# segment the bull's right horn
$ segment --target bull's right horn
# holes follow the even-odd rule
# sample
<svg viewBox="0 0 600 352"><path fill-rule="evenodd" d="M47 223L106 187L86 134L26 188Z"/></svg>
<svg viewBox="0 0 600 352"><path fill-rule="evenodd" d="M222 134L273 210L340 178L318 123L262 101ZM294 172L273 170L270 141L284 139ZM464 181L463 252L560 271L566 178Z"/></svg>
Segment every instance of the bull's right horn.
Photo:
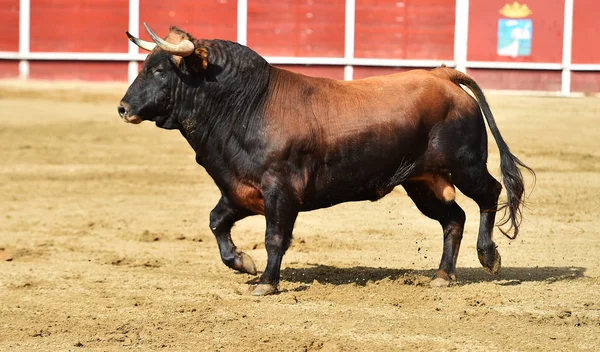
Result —
<svg viewBox="0 0 600 352"><path fill-rule="evenodd" d="M125 32L130 41L132 42L139 47L143 49L148 51L152 51L157 45L158 44L142 40L132 35L128 32L127 31Z"/></svg>
<svg viewBox="0 0 600 352"><path fill-rule="evenodd" d="M190 40L186 39L182 41L178 44L173 44L166 41L157 36L148 26L144 21L144 25L148 33L155 43L162 49L170 54L185 57L190 55L194 52L195 48L194 44Z"/></svg>

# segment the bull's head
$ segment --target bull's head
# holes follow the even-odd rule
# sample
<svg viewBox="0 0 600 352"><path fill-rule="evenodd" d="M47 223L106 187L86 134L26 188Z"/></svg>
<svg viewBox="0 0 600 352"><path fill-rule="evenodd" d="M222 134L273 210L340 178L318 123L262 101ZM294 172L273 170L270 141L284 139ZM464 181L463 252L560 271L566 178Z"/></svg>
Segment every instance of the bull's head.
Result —
<svg viewBox="0 0 600 352"><path fill-rule="evenodd" d="M181 89L182 76L197 73L207 68L207 52L203 47L197 48L192 37L183 31L173 28L164 40L159 37L144 23L145 28L154 42L148 42L137 38L126 32L129 39L140 48L151 51L136 78L129 88L118 107L118 113L125 122L137 124L145 120L155 121L157 126L169 129L178 128L180 124L173 112L173 97L178 95L176 91Z"/></svg>

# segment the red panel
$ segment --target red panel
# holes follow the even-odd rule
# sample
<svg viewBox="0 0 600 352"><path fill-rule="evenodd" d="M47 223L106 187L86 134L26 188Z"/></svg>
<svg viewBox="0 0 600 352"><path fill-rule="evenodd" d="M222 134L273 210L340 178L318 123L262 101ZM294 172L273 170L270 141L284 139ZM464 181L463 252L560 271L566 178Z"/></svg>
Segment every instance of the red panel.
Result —
<svg viewBox="0 0 600 352"><path fill-rule="evenodd" d="M483 89L516 90L554 91L561 91L561 71L525 70L511 70L489 69L468 69L468 74L474 78Z"/></svg>
<svg viewBox="0 0 600 352"><path fill-rule="evenodd" d="M127 52L128 45L124 32L128 27L128 0L88 0L83 2L75 1L31 0L31 38L30 48L32 52Z"/></svg>
<svg viewBox="0 0 600 352"><path fill-rule="evenodd" d="M452 59L454 48L455 0L409 0L399 1L377 0L356 0L356 11L355 57L366 58L432 59Z"/></svg>
<svg viewBox="0 0 600 352"><path fill-rule="evenodd" d="M477 0L470 1L468 43L468 61L497 61L520 62L545 62L560 63L562 58L563 23L564 11L564 1L532 0L524 0L519 3L527 4L533 13L529 17L532 21L532 47L530 56L522 56L514 58L509 56L497 56L498 30L498 20L506 17L498 12L507 3L513 4L513 0Z"/></svg>
<svg viewBox="0 0 600 352"><path fill-rule="evenodd" d="M344 57L344 50L345 0L320 1L306 0L291 0L287 1L275 0L248 0L248 45L262 55L267 56L297 56Z"/></svg>
<svg viewBox="0 0 600 352"><path fill-rule="evenodd" d="M169 1L155 0L142 0L140 4L140 21L146 22L155 33L162 37L166 36L170 26L174 25L199 39L216 39L237 40L237 0L173 0ZM142 39L151 40L142 24L140 23L140 35Z"/></svg>
<svg viewBox="0 0 600 352"><path fill-rule="evenodd" d="M62 80L79 80L102 81L126 81L128 64L125 62L89 62L67 61L34 61L30 63L30 78L35 79Z"/></svg>
<svg viewBox="0 0 600 352"><path fill-rule="evenodd" d="M344 70L343 66L326 66L320 65L316 66L300 65L274 65L280 68L299 73L309 76L316 77L323 77L340 80L344 79Z"/></svg>
<svg viewBox="0 0 600 352"><path fill-rule="evenodd" d="M600 93L600 72L581 72L577 71L571 73L571 91L575 92L594 93Z"/></svg>
<svg viewBox="0 0 600 352"><path fill-rule="evenodd" d="M397 73L411 71L417 68L408 68L386 67L379 67L361 66L357 66L359 67L354 67L354 71L353 76L355 80L358 79L375 76L383 75L387 75Z"/></svg>
<svg viewBox="0 0 600 352"><path fill-rule="evenodd" d="M598 21L598 15L600 12L600 2L597 0L576 0L574 4L573 35L572 44L572 63L600 63L600 45L597 44L600 33L600 21Z"/></svg>
<svg viewBox="0 0 600 352"><path fill-rule="evenodd" d="M0 0L0 33L4 33L0 42L0 51L19 51L19 0Z"/></svg>
<svg viewBox="0 0 600 352"><path fill-rule="evenodd" d="M17 61L0 60L0 78L17 78L19 75L18 61Z"/></svg>

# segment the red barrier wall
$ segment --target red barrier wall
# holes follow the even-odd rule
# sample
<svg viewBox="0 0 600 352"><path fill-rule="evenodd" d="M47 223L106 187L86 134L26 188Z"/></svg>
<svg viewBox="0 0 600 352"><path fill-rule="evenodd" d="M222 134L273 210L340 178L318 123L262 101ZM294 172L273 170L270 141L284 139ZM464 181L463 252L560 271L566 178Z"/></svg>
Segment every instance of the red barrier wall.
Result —
<svg viewBox="0 0 600 352"><path fill-rule="evenodd" d="M600 5L598 0L575 0L574 5L572 57L572 63L579 64L589 64L600 63L600 46L598 42L600 35L600 21L598 21L598 17ZM576 92L600 92L600 72L584 72L572 72L571 76L572 82L571 91Z"/></svg>
<svg viewBox="0 0 600 352"><path fill-rule="evenodd" d="M267 56L327 57L344 57L344 49L345 0L317 1L295 0L288 1L274 0L248 0L248 45L261 54Z"/></svg>
<svg viewBox="0 0 600 352"><path fill-rule="evenodd" d="M141 0L139 17L141 22L146 22L154 32L162 36L167 33L170 26L175 25L199 38L237 40L237 1L233 0L172 0L168 1L156 0ZM145 29L140 22L139 32L141 38L150 41ZM127 29L127 25L121 29L119 39L126 39L123 35L123 31Z"/></svg>
<svg viewBox="0 0 600 352"><path fill-rule="evenodd" d="M553 91L561 91L561 71L539 70L511 70L489 69L468 69L467 73L473 77L480 85L486 89L509 90Z"/></svg>
<svg viewBox="0 0 600 352"><path fill-rule="evenodd" d="M532 23L531 51L526 56L499 56L499 20L507 17L499 11L507 4L513 4L514 0L470 0L467 46L467 64L512 63L547 63L557 65L555 70L469 68L468 72L476 78L483 88L561 91L561 72L565 0L522 0L532 12L525 17ZM456 0L355 0L354 58L365 59L437 60L452 62L454 58ZM263 56L344 58L346 0L248 0L247 25L247 44ZM30 0L30 53L127 53L129 44L124 34L129 25L129 0ZM199 38L237 40L238 0L139 0L139 19L146 22L160 35L164 35L170 25L176 25ZM98 61L61 61L29 60L29 77L45 79L127 80L128 62ZM600 22L596 18L600 10L600 0L574 0L572 55L572 64L600 64L600 46L595 44L600 32ZM19 0L0 0L0 30L5 34L0 42L0 52L19 52ZM571 92L600 92L600 74L595 67L571 72ZM284 67L306 74L344 79L344 67L325 65L288 65ZM408 70L408 68L354 66L353 79ZM0 79L19 76L18 60L3 58L0 62ZM142 39L151 40L140 22L139 32Z"/></svg>
<svg viewBox="0 0 600 352"><path fill-rule="evenodd" d="M571 92L580 92L587 93L600 92L600 72L586 71L580 71L576 72L571 72Z"/></svg>
<svg viewBox="0 0 600 352"><path fill-rule="evenodd" d="M17 78L19 75L19 65L18 61L0 60L0 79L13 78Z"/></svg>
<svg viewBox="0 0 600 352"><path fill-rule="evenodd" d="M19 51L19 0L0 0L0 33L4 34L0 43L0 51Z"/></svg>
<svg viewBox="0 0 600 352"><path fill-rule="evenodd" d="M399 1L377 0L356 0L355 57L361 58L408 59L441 59L452 60L454 47L455 5L455 0L411 0Z"/></svg>
<svg viewBox="0 0 600 352"><path fill-rule="evenodd" d="M127 81L127 62L105 62L83 61L35 61L30 63L30 78L34 79L53 80L74 80L97 81Z"/></svg>
<svg viewBox="0 0 600 352"><path fill-rule="evenodd" d="M35 52L127 52L128 43L124 39L124 30L128 25L128 0L99 0L73 1L31 0L30 5L31 9L30 22L30 51Z"/></svg>
<svg viewBox="0 0 600 352"><path fill-rule="evenodd" d="M19 0L0 0L0 33L5 33L0 42L0 51L11 51L15 52L19 50ZM0 60L0 78L14 78L19 76L17 61L10 61Z"/></svg>
<svg viewBox="0 0 600 352"><path fill-rule="evenodd" d="M600 63L600 45L598 45L600 33L600 22L598 18L600 8L598 0L575 0L574 5L573 32L572 55L572 62L581 64Z"/></svg>

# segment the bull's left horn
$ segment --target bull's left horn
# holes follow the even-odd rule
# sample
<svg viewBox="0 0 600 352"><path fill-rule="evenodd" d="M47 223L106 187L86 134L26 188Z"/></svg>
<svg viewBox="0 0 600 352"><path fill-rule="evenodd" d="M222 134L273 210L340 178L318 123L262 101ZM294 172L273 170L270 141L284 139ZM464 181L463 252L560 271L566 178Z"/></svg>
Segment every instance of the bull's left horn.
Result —
<svg viewBox="0 0 600 352"><path fill-rule="evenodd" d="M152 51L157 45L158 44L142 40L132 35L128 32L127 31L125 32L129 40L139 47L143 49L148 51Z"/></svg>
<svg viewBox="0 0 600 352"><path fill-rule="evenodd" d="M182 41L178 44L173 44L166 41L157 36L148 26L144 21L144 26L150 36L157 45L162 49L167 52L171 54L180 56L185 57L190 55L194 52L195 46L191 41L186 39Z"/></svg>

